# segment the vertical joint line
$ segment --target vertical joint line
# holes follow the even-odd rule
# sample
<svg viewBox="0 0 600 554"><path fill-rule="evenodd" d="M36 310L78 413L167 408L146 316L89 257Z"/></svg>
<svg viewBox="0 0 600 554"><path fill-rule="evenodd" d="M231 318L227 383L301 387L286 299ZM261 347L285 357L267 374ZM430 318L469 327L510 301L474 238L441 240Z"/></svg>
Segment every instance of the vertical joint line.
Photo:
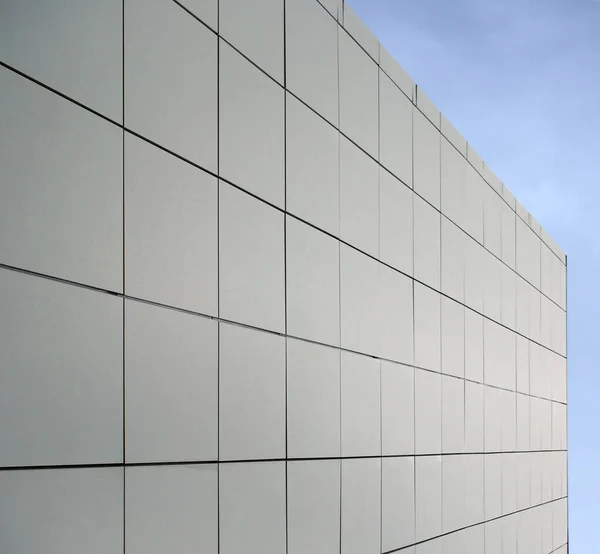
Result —
<svg viewBox="0 0 600 554"><path fill-rule="evenodd" d="M125 328L126 322L125 317L125 306L126 302L125 297L126 290L125 286L126 276L126 257L125 253L126 243L126 225L125 221L126 211L125 200L126 202L125 185L125 105L125 0L122 0L121 10L122 24L122 76L122 122L122 229L122 285L123 289L122 310L122 350L122 431L123 435L122 439L123 459L123 551L126 552L126 469L125 465L126 459L126 437L125 433L126 419L126 400L125 393L126 381L125 376L126 366L125 343L126 339Z"/></svg>
<svg viewBox="0 0 600 554"><path fill-rule="evenodd" d="M284 65L283 84L283 128L284 184L284 238L284 322L285 338L284 342L285 348L284 358L285 368L285 479L285 546L286 554L289 550L289 521L288 514L289 496L288 491L289 487L288 482L288 373L288 340L287 336L288 332L288 319L287 315L288 309L287 284L287 225L288 221L287 210L287 34L286 30L287 26L287 20L286 9L287 1L283 0L283 61Z"/></svg>
<svg viewBox="0 0 600 554"><path fill-rule="evenodd" d="M217 431L217 548L220 553L221 547L220 504L220 421L221 417L220 404L220 396L221 354L221 322L217 320ZM217 111L217 175L220 175L220 66L220 47L221 43L220 32L220 2L217 0ZM221 184L219 179L217 179L217 312L220 317L220 207L220 196Z"/></svg>

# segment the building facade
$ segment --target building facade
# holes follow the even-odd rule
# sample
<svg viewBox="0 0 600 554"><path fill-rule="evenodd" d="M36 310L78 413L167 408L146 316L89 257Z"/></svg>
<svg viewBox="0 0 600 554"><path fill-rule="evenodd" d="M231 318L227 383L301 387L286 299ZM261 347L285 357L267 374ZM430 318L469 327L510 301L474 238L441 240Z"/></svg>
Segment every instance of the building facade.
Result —
<svg viewBox="0 0 600 554"><path fill-rule="evenodd" d="M0 551L9 554L162 554L166 552L216 554L534 554L567 553L566 256L342 0L55 0L9 0L0 6L0 502Z"/></svg>

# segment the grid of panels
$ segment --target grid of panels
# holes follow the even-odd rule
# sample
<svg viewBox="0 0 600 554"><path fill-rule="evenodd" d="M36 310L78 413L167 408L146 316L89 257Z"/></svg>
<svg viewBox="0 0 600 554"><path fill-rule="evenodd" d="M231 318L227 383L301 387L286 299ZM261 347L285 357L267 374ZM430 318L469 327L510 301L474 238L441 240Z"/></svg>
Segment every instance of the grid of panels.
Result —
<svg viewBox="0 0 600 554"><path fill-rule="evenodd" d="M45 9L28 0L13 4L0 23L0 114L3 188L0 212L0 297L3 329L0 410L0 537L25 551L70 552L290 552L495 554L566 552L566 257L346 6L313 0L209 1L134 0L102 2L62 0ZM45 48L34 55L28 45L42 33Z"/></svg>

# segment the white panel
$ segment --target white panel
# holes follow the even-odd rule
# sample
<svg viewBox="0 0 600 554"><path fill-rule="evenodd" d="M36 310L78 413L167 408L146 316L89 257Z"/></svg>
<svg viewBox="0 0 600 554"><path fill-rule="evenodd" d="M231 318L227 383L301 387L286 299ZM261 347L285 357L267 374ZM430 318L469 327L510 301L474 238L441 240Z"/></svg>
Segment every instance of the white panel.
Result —
<svg viewBox="0 0 600 554"><path fill-rule="evenodd" d="M441 291L445 294L453 298L462 303L464 302L465 286L465 255L466 241L471 241L460 228L443 216L441 219Z"/></svg>
<svg viewBox="0 0 600 554"><path fill-rule="evenodd" d="M502 191L503 185L501 181L494 173L488 165L484 161L483 175L485 179L488 183L493 191L497 194L497 198L502 201L502 204L505 204L502 198Z"/></svg>
<svg viewBox="0 0 600 554"><path fill-rule="evenodd" d="M181 4L187 8L191 12L214 30L218 31L218 0L181 0Z"/></svg>
<svg viewBox="0 0 600 554"><path fill-rule="evenodd" d="M287 173L286 188L286 207L289 212L336 236L339 235L339 136L336 130L288 93L286 108L287 112L286 127L286 169ZM313 1L305 3L310 6Z"/></svg>
<svg viewBox="0 0 600 554"><path fill-rule="evenodd" d="M349 141L342 137L340 147L340 238L363 251L377 257L379 252L379 172L377 163Z"/></svg>
<svg viewBox="0 0 600 554"><path fill-rule="evenodd" d="M464 244L465 268L465 304L480 313L484 313L484 299L486 280L487 276L486 271L486 259L489 254L477 243L470 238L465 238Z"/></svg>
<svg viewBox="0 0 600 554"><path fill-rule="evenodd" d="M517 275L508 267L497 262L496 266L501 275L501 286L502 312L501 323L509 328L514 330L516 326L516 285Z"/></svg>
<svg viewBox="0 0 600 554"><path fill-rule="evenodd" d="M413 207L414 211L414 278L438 290L440 289L440 276L441 243L440 230L441 222L440 213L415 194Z"/></svg>
<svg viewBox="0 0 600 554"><path fill-rule="evenodd" d="M126 212L125 245L126 291L128 295L211 315L217 315L218 305L217 179L136 137L127 134L125 138L125 200Z"/></svg>
<svg viewBox="0 0 600 554"><path fill-rule="evenodd" d="M122 218L123 209L122 156L122 133L118 128L4 68L0 68L0 124L1 180L3 185L0 194L0 263L83 283L109 290L122 292L123 283ZM8 9L3 6L2 27ZM17 34L4 32L1 41L8 35ZM16 8L20 2L10 2Z"/></svg>
<svg viewBox="0 0 600 554"><path fill-rule="evenodd" d="M347 3L344 3L344 14L343 21L344 27L348 32L360 45L377 64L379 61L379 43L373 34Z"/></svg>
<svg viewBox="0 0 600 554"><path fill-rule="evenodd" d="M444 456L442 460L442 520L443 524L442 529L442 533L447 533L465 526L466 504L466 469L465 460L470 456Z"/></svg>
<svg viewBox="0 0 600 554"><path fill-rule="evenodd" d="M465 410L464 381L453 377L442 376L442 453L452 453L463 452L465 447Z"/></svg>
<svg viewBox="0 0 600 554"><path fill-rule="evenodd" d="M285 393L286 389L285 376L285 341L283 337L246 328L221 323L220 329L219 408L219 459L250 459L279 458L285 456Z"/></svg>
<svg viewBox="0 0 600 554"><path fill-rule="evenodd" d="M515 336L516 344L516 391L529 395L530 373L530 360L529 356L530 350L530 344L528 340L520 336Z"/></svg>
<svg viewBox="0 0 600 554"><path fill-rule="evenodd" d="M284 332L284 225L283 214L221 181L220 185L219 224L220 229L219 242L219 259L220 317L277 331Z"/></svg>
<svg viewBox="0 0 600 554"><path fill-rule="evenodd" d="M532 287L520 276L516 274L516 332L530 339L530 332L531 324L530 320L531 316L530 312L531 308L531 297L530 290Z"/></svg>
<svg viewBox="0 0 600 554"><path fill-rule="evenodd" d="M515 269L516 241L515 232L516 234L516 216L509 206L504 203L502 203L501 213L502 237L501 258L504 263L508 265L511 269Z"/></svg>
<svg viewBox="0 0 600 554"><path fill-rule="evenodd" d="M125 529L125 549L128 554L158 554L166 552L216 552L218 547L218 478L217 465L128 467L125 471L126 498Z"/></svg>
<svg viewBox="0 0 600 554"><path fill-rule="evenodd" d="M542 503L542 472L541 459L542 453L537 452L530 454L530 506L536 506Z"/></svg>
<svg viewBox="0 0 600 554"><path fill-rule="evenodd" d="M543 400L531 396L530 401L530 449L536 451L542 449L542 406Z"/></svg>
<svg viewBox="0 0 600 554"><path fill-rule="evenodd" d="M217 36L172 2L165 2L161 0L128 0L124 6L125 27L125 123L127 127L178 154L212 171L217 170ZM221 75L225 67L221 65Z"/></svg>
<svg viewBox="0 0 600 554"><path fill-rule="evenodd" d="M219 81L219 175L240 187L279 207L284 207L284 126L284 90L221 40L220 46ZM242 4L250 6L250 2Z"/></svg>
<svg viewBox="0 0 600 554"><path fill-rule="evenodd" d="M441 132L462 156L462 157L466 157L466 141L458 131L446 117L441 113Z"/></svg>
<svg viewBox="0 0 600 554"><path fill-rule="evenodd" d="M494 321L501 322L502 318L503 299L502 292L502 271L503 267L502 263L498 260L488 251L480 248L481 262L482 262L481 269L483 272L481 276L482 280L481 284L483 291L483 314Z"/></svg>
<svg viewBox="0 0 600 554"><path fill-rule="evenodd" d="M443 554L444 541L444 537L440 537L442 538L431 539L424 542L416 545L414 552L417 554Z"/></svg>
<svg viewBox="0 0 600 554"><path fill-rule="evenodd" d="M0 50L3 62L118 122L122 123L122 6L119 0L96 2L92 0L59 0L51 4L39 3L34 0L5 2L0 25ZM34 48L33 44L41 44L44 48Z"/></svg>
<svg viewBox="0 0 600 554"><path fill-rule="evenodd" d="M123 553L123 470L119 468L88 468L82 469L30 470L24 471L0 471L0 533L3 549L9 552L59 554L78 554L85 552L90 554Z"/></svg>
<svg viewBox="0 0 600 554"><path fill-rule="evenodd" d="M469 164L467 167L465 181L465 209L464 230L479 243L483 244L483 201L484 187L488 186L475 170Z"/></svg>
<svg viewBox="0 0 600 554"><path fill-rule="evenodd" d="M516 394L512 392L501 390L501 407L502 437L502 452L511 452L516 450L516 429L517 425L516 412Z"/></svg>
<svg viewBox="0 0 600 554"><path fill-rule="evenodd" d="M465 554L480 554L485 551L485 525L480 525L470 528L465 531Z"/></svg>
<svg viewBox="0 0 600 554"><path fill-rule="evenodd" d="M218 329L216 321L127 299L125 308L126 338L125 362L126 456L128 462L217 460L218 433Z"/></svg>
<svg viewBox="0 0 600 554"><path fill-rule="evenodd" d="M441 538L442 544L442 554L465 554L465 549L466 531L457 531L445 536Z"/></svg>
<svg viewBox="0 0 600 554"><path fill-rule="evenodd" d="M557 403L552 403L552 450L566 450L567 446L567 408L565 405Z"/></svg>
<svg viewBox="0 0 600 554"><path fill-rule="evenodd" d="M443 214L460 227L464 227L465 209L465 181L466 177L467 163L463 156L443 137L441 140L441 209Z"/></svg>
<svg viewBox="0 0 600 554"><path fill-rule="evenodd" d="M517 508L517 495L518 459L516 454L502 454L502 514L505 515L515 512Z"/></svg>
<svg viewBox="0 0 600 554"><path fill-rule="evenodd" d="M415 538L414 475L414 458L410 457L403 458L383 458L382 464L382 548L384 552L405 546L414 542Z"/></svg>
<svg viewBox="0 0 600 554"><path fill-rule="evenodd" d="M516 449L519 451L528 451L530 448L530 399L528 395L516 394L516 415L517 419L516 442Z"/></svg>
<svg viewBox="0 0 600 554"><path fill-rule="evenodd" d="M122 341L123 301L118 297L6 270L0 270L0 311L2 318L0 380L0 421L4 422L0 427L0 466L32 466L64 464L117 463L122 461L123 351Z"/></svg>
<svg viewBox="0 0 600 554"><path fill-rule="evenodd" d="M401 455L414 453L415 412L414 395L414 368L382 360L381 365L381 421L382 455Z"/></svg>
<svg viewBox="0 0 600 554"><path fill-rule="evenodd" d="M409 188L381 167L379 173L379 252L381 261L408 275L413 276L413 210L412 193Z"/></svg>
<svg viewBox="0 0 600 554"><path fill-rule="evenodd" d="M541 292L550 298L555 302L560 304L560 262L548 246L542 242L540 246L541 248L541 264L540 287Z"/></svg>
<svg viewBox="0 0 600 554"><path fill-rule="evenodd" d="M380 44L380 67L386 73L411 101L414 99L415 87L415 83L408 74L388 51Z"/></svg>
<svg viewBox="0 0 600 554"><path fill-rule="evenodd" d="M503 198L505 201L512 209L514 212L516 209L516 200L512 192L503 184L503 190L502 194Z"/></svg>
<svg viewBox="0 0 600 554"><path fill-rule="evenodd" d="M441 375L427 371L415 369L415 454L436 454L441 452Z"/></svg>
<svg viewBox="0 0 600 554"><path fill-rule="evenodd" d="M377 313L380 345L379 356L408 364L413 364L413 282L407 277L385 266L380 266L377 284L378 298Z"/></svg>
<svg viewBox="0 0 600 554"><path fill-rule="evenodd" d="M484 520L484 489L485 485L484 474L484 455L468 455L464 457L465 479L465 525L471 525L479 523Z"/></svg>
<svg viewBox="0 0 600 554"><path fill-rule="evenodd" d="M445 297L441 297L441 310L442 318L441 322L442 356L441 369L443 373L453 375L459 377L464 377L465 371L465 310L464 306Z"/></svg>
<svg viewBox="0 0 600 554"><path fill-rule="evenodd" d="M340 130L367 151L372 157L377 158L378 146L378 65L344 32L340 31L338 35L339 45L339 94Z"/></svg>
<svg viewBox="0 0 600 554"><path fill-rule="evenodd" d="M280 554L286 550L286 495L285 462L260 463L244 463L224 464L219 467L219 514L220 554L235 554L241 552L260 552L264 554Z"/></svg>
<svg viewBox="0 0 600 554"><path fill-rule="evenodd" d="M486 319L484 322L484 355L485 383L511 390L515 389L516 378L515 363L515 334L490 320Z"/></svg>
<svg viewBox="0 0 600 554"><path fill-rule="evenodd" d="M545 452L540 455L541 466L542 480L541 497L542 503L546 503L552 501L552 452Z"/></svg>
<svg viewBox="0 0 600 554"><path fill-rule="evenodd" d="M415 361L416 366L437 371L441 370L441 296L435 291L415 282L414 287L414 305Z"/></svg>
<svg viewBox="0 0 600 554"><path fill-rule="evenodd" d="M339 457L341 452L340 395L340 352L335 349L287 338L287 451L289 457Z"/></svg>
<svg viewBox="0 0 600 554"><path fill-rule="evenodd" d="M503 391L493 387L486 386L484 389L484 430L485 452L500 452L502 449L502 411Z"/></svg>
<svg viewBox="0 0 600 554"><path fill-rule="evenodd" d="M376 355L379 351L381 342L379 333L378 318L379 292L377 285L379 278L380 265L375 261L351 248L340 244L340 287L341 309L341 347L349 349Z"/></svg>
<svg viewBox="0 0 600 554"><path fill-rule="evenodd" d="M442 457L416 457L415 462L416 504L416 540L419 541L439 535L442 531Z"/></svg>
<svg viewBox="0 0 600 554"><path fill-rule="evenodd" d="M335 20L330 17L316 1L294 0L286 0L286 85L289 90L337 127L338 123L338 51L337 36L338 28Z"/></svg>
<svg viewBox="0 0 600 554"><path fill-rule="evenodd" d="M380 406L380 361L373 358L347 352L341 353L341 444L343 456L379 456L381 452Z"/></svg>
<svg viewBox="0 0 600 554"><path fill-rule="evenodd" d="M219 0L219 32L226 40L274 78L283 84L284 76L284 0L254 0L250 2L238 2L234 0Z"/></svg>
<svg viewBox="0 0 600 554"><path fill-rule="evenodd" d="M318 3L321 5L332 15L334 19L336 19L341 22L343 21L343 13L342 0L323 0Z"/></svg>
<svg viewBox="0 0 600 554"><path fill-rule="evenodd" d="M515 515L504 518L502 521L502 554L517 554L517 520Z"/></svg>
<svg viewBox="0 0 600 554"><path fill-rule="evenodd" d="M416 104L421 112L439 129L441 122L440 112L429 98L423 91L424 90L417 86L416 95Z"/></svg>
<svg viewBox="0 0 600 554"><path fill-rule="evenodd" d="M414 176L413 174L415 192L438 209L440 209L440 197L441 193L440 182L440 133L420 111L415 108L413 118Z"/></svg>
<svg viewBox="0 0 600 554"><path fill-rule="evenodd" d="M476 169L479 174L484 174L484 163L482 159L469 142L467 145L467 158L470 164Z"/></svg>
<svg viewBox="0 0 600 554"><path fill-rule="evenodd" d="M524 510L530 506L530 454L524 453L516 454L517 459L516 463L517 471L517 486L516 509L519 510Z"/></svg>
<svg viewBox="0 0 600 554"><path fill-rule="evenodd" d="M380 135L379 144L379 162L406 184L412 187L413 179L413 107L411 102L383 72L379 70L379 131ZM422 149L415 149L415 157L418 152L423 156ZM439 180L439 163L438 165L438 182ZM415 171L417 166L415 161Z"/></svg>
<svg viewBox="0 0 600 554"><path fill-rule="evenodd" d="M502 516L502 454L491 454L484 456L485 470L485 519L487 520Z"/></svg>
<svg viewBox="0 0 600 554"><path fill-rule="evenodd" d="M465 378L479 382L483 382L484 373L483 372L484 355L483 332L483 317L477 313L469 309L465 309Z"/></svg>
<svg viewBox="0 0 600 554"><path fill-rule="evenodd" d="M541 507L542 515L542 552L553 552L553 539L555 534L553 522L553 517L556 510L552 504Z"/></svg>
<svg viewBox="0 0 600 554"><path fill-rule="evenodd" d="M340 538L340 460L322 460L320 461L306 461L288 462L287 469L287 528L288 538L287 553L292 554L304 554L308 552L322 553L338 551Z"/></svg>
<svg viewBox="0 0 600 554"><path fill-rule="evenodd" d="M465 452L483 452L484 448L484 386L479 384L468 382L465 382Z"/></svg>
<svg viewBox="0 0 600 554"><path fill-rule="evenodd" d="M341 554L363 554L367 552L379 552L381 544L381 459L369 458L365 459L342 459L342 490L341 509L342 513L341 528Z"/></svg>
<svg viewBox="0 0 600 554"><path fill-rule="evenodd" d="M339 268L339 241L293 218L286 216L286 256L287 302L286 306L287 322L287 334L309 339L332 345L340 345Z"/></svg>
<svg viewBox="0 0 600 554"><path fill-rule="evenodd" d="M504 203L502 200L491 187L487 186L483 188L484 192L484 244L487 249L499 259L502 255L502 207Z"/></svg>
<svg viewBox="0 0 600 554"><path fill-rule="evenodd" d="M516 253L516 271L535 287L539 289L540 285L541 257L541 241L534 233L524 222L517 218L516 227L516 242L517 246Z"/></svg>

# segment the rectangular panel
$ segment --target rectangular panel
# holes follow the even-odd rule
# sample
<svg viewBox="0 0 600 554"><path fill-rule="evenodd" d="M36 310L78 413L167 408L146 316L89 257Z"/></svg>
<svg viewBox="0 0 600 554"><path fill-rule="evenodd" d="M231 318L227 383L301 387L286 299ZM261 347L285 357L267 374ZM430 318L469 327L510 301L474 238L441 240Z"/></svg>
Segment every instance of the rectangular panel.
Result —
<svg viewBox="0 0 600 554"><path fill-rule="evenodd" d="M279 458L285 456L286 446L285 404L286 406L285 357L285 339L275 334L266 333L243 327L220 323L219 393L219 458L240 460L274 458Z"/></svg>
<svg viewBox="0 0 600 554"><path fill-rule="evenodd" d="M265 554L281 554L286 548L286 479L285 462L257 462L249 463L223 464L219 469L219 518L220 554L235 554L243 551L258 552Z"/></svg>
<svg viewBox="0 0 600 554"><path fill-rule="evenodd" d="M85 552L90 554L123 553L123 470L119 468L87 468L83 469L67 469L8 471L0 472L0 532L3 548L13 552L43 552L49 554L78 554Z"/></svg>
<svg viewBox="0 0 600 554"><path fill-rule="evenodd" d="M338 127L338 30L336 22L316 1L294 0L286 0L286 85L289 90L335 126Z"/></svg>
<svg viewBox="0 0 600 554"><path fill-rule="evenodd" d="M286 210L291 213L335 236L339 236L339 135L335 129L288 93L286 104Z"/></svg>
<svg viewBox="0 0 600 554"><path fill-rule="evenodd" d="M5 422L0 427L0 466L31 466L64 464L119 463L123 458L123 300L114 296L7 270L0 270L0 311L3 323L0 344L2 359L0 366L0 421Z"/></svg>
<svg viewBox="0 0 600 554"><path fill-rule="evenodd" d="M125 525L125 551L130 554L156 554L193 549L199 552L216 553L218 546L218 474L216 465L209 464L197 466L165 466L129 467L125 470L126 502Z"/></svg>
<svg viewBox="0 0 600 554"><path fill-rule="evenodd" d="M284 217L282 213L221 181L220 185L219 216L219 267L220 317L281 332L285 329L284 228Z"/></svg>
<svg viewBox="0 0 600 554"><path fill-rule="evenodd" d="M341 424L340 352L336 349L288 338L287 343L287 451L289 457L340 457L341 447Z"/></svg>
<svg viewBox="0 0 600 554"><path fill-rule="evenodd" d="M285 178L284 165L285 137L284 130L285 126L284 91L263 73L221 40L219 48L219 175L278 207L284 207Z"/></svg>
<svg viewBox="0 0 600 554"><path fill-rule="evenodd" d="M40 3L35 0L10 0L4 4L0 25L0 50L3 62L118 122L122 123L122 5L120 0L97 2L93 0L61 0L50 3Z"/></svg>
<svg viewBox="0 0 600 554"><path fill-rule="evenodd" d="M217 261L218 257L217 182L216 178L130 134L125 135L125 200L126 212L125 241L126 293L131 296L210 315L218 315L218 298Z"/></svg>
<svg viewBox="0 0 600 554"><path fill-rule="evenodd" d="M378 66L347 33L340 30L338 34L339 54L339 96L340 130L373 157L377 159L379 130L378 119Z"/></svg>
<svg viewBox="0 0 600 554"><path fill-rule="evenodd" d="M287 332L291 335L313 340L332 345L340 345L340 304L339 287L340 283L339 254L339 241L293 218L286 216L286 294Z"/></svg>
<svg viewBox="0 0 600 554"><path fill-rule="evenodd" d="M126 126L183 157L211 171L217 171L217 63L217 36L174 3L157 0L130 0L124 3L125 63L125 122Z"/></svg>
<svg viewBox="0 0 600 554"><path fill-rule="evenodd" d="M341 462L337 460L322 460L318 461L307 461L289 462L287 466L287 553L292 554L304 554L308 552L333 552L339 550L340 536L340 480Z"/></svg>
<svg viewBox="0 0 600 554"><path fill-rule="evenodd" d="M0 150L2 157L0 168L0 181L4 184L0 193L0 263L54 276L113 291L123 291L123 151L122 130L4 68L0 68L0 130Z"/></svg>
<svg viewBox="0 0 600 554"><path fill-rule="evenodd" d="M128 462L147 462L216 460L218 452L218 325L216 321L148 304L127 300L125 306L126 337L125 356L126 458Z"/></svg>

